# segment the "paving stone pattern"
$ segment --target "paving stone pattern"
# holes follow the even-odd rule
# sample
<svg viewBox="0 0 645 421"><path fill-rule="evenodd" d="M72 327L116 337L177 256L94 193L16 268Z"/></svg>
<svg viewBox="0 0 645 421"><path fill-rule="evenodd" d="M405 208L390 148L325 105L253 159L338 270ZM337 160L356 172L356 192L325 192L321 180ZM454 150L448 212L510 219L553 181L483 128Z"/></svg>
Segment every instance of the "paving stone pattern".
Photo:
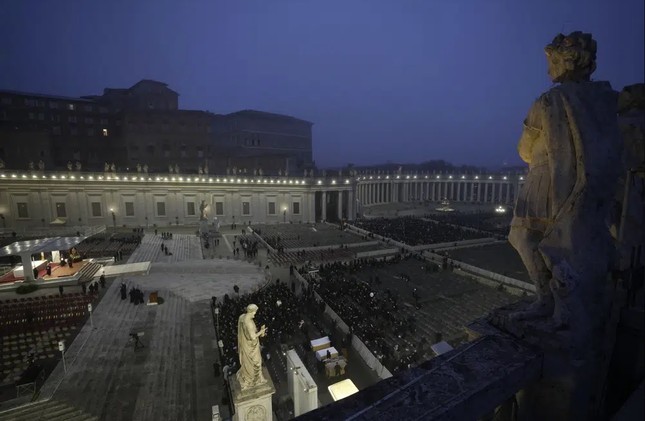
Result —
<svg viewBox="0 0 645 421"><path fill-rule="evenodd" d="M217 356L212 317L208 314L210 297L217 291L232 292L233 283L246 279L247 283L239 286L250 290L264 281L261 269L250 264L233 260L202 260L199 240L196 236L175 234L172 240L163 241L174 255L166 257L161 251L161 237L146 234L140 246L129 258L129 263L151 260L155 262L150 276L117 279L111 286L93 314L95 331L87 323L66 352L68 372L64 373L62 364L58 365L41 390L42 398L67 405L103 420L186 420L209 419L212 405L219 403L217 385L212 368ZM154 289L165 302L160 306L132 305L129 300L121 300L118 291L121 281L129 286L136 285L146 293ZM129 336L130 332L142 332L144 348L135 349Z"/></svg>

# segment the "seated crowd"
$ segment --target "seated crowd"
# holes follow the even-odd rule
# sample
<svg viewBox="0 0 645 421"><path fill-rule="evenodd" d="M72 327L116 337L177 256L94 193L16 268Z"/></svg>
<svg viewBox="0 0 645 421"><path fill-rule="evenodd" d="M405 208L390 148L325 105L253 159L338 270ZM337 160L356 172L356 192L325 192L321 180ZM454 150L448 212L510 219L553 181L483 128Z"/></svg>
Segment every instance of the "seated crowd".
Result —
<svg viewBox="0 0 645 421"><path fill-rule="evenodd" d="M227 366L228 374L234 374L240 366L237 351L237 325L239 316L245 312L247 306L252 303L257 305L259 309L255 318L255 324L259 330L263 324L267 326L268 335L261 341L263 358L268 353L268 349L279 349L282 344L293 345L302 340L300 332L306 335L307 327L303 327L300 321L306 318L314 323L314 329L320 330L320 325L315 321L320 320L320 304L315 303L314 299L303 299L295 295L293 291L295 284L290 288L277 280L276 283L269 284L256 292L235 297L224 296L223 300L218 301L214 298L214 304L219 313L216 317L216 330L219 326L218 337L222 342L221 355L222 365Z"/></svg>
<svg viewBox="0 0 645 421"><path fill-rule="evenodd" d="M424 346L429 345L425 339L415 344L416 321L414 317L404 315L398 294L387 289L383 292L373 293L379 289L373 286L381 284L378 276L370 278L368 282L359 280L353 275L368 267L381 267L398 263L403 257L398 256L386 262L381 259L359 259L349 262L338 262L320 265L318 273L310 273L306 267L299 270L310 283L311 293L316 292L349 327L351 332L357 335L381 363L392 372L409 367L423 357Z"/></svg>
<svg viewBox="0 0 645 421"><path fill-rule="evenodd" d="M455 242L486 237L484 234L446 224L437 223L414 217L403 217L395 219L381 218L355 221L354 225L375 234L385 237L413 246L424 244L433 244L449 242Z"/></svg>
<svg viewBox="0 0 645 421"><path fill-rule="evenodd" d="M509 213L501 215L491 212L478 212L476 213L450 213L434 214L428 218L444 223L449 224L458 225L483 231L489 232L494 235L507 237L510 227L510 221L513 216Z"/></svg>
<svg viewBox="0 0 645 421"><path fill-rule="evenodd" d="M320 223L318 224L292 224L287 226L287 228L268 225L258 225L253 227L254 231L259 235L272 247L278 251L284 251L284 249L293 249L311 247L321 247L355 243L364 241L361 237L350 232L346 232L343 227Z"/></svg>

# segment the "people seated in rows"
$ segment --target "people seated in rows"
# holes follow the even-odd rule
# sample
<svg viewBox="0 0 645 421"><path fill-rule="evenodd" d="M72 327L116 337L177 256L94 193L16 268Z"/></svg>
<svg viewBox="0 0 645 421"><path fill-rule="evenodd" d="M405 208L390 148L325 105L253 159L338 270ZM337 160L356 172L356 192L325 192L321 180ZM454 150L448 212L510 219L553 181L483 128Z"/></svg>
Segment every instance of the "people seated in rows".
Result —
<svg viewBox="0 0 645 421"><path fill-rule="evenodd" d="M377 218L373 219L356 221L355 225L360 228L369 231L374 234L385 237L413 246L421 244L427 244L460 241L485 237L485 234L455 225L451 224L441 224L420 218L406 216L394 219L386 218Z"/></svg>

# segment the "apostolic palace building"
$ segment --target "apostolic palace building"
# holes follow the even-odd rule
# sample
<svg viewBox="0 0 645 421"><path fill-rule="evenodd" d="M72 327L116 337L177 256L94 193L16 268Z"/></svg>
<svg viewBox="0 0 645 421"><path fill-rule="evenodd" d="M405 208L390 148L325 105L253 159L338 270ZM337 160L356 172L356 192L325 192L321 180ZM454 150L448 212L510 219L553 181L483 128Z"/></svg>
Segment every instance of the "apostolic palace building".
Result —
<svg viewBox="0 0 645 421"><path fill-rule="evenodd" d="M359 173L351 169L329 172L316 170L312 154L312 123L293 117L251 110L219 115L204 111L178 109L178 94L161 82L143 80L126 89L105 89L103 94L76 98L0 90L0 217L4 228L20 229L30 227L97 225L139 227L196 224L200 217L200 206L207 205L207 218L227 224L332 221L355 218L365 205L396 202L448 200L458 202L511 204L523 177L497 174Z"/></svg>

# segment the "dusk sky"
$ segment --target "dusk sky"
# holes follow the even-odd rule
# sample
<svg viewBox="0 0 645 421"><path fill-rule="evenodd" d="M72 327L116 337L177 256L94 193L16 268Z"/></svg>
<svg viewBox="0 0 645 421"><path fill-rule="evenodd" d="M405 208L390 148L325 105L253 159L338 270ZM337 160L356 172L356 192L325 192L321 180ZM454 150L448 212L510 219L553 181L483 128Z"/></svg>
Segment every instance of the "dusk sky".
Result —
<svg viewBox="0 0 645 421"><path fill-rule="evenodd" d="M180 94L180 107L222 113L250 109L282 113L313 121L314 157L318 166L423 161L442 158L456 164L497 166L521 163L515 151L523 120L533 100L550 87L543 48L558 32L590 31L598 43L598 65L593 79L610 81L615 90L644 80L644 0L552 0L530 1L506 0L210 0L206 1L130 0L2 0L0 8L0 88L41 93L74 96L102 93L104 87L129 87L143 78L163 81Z"/></svg>

